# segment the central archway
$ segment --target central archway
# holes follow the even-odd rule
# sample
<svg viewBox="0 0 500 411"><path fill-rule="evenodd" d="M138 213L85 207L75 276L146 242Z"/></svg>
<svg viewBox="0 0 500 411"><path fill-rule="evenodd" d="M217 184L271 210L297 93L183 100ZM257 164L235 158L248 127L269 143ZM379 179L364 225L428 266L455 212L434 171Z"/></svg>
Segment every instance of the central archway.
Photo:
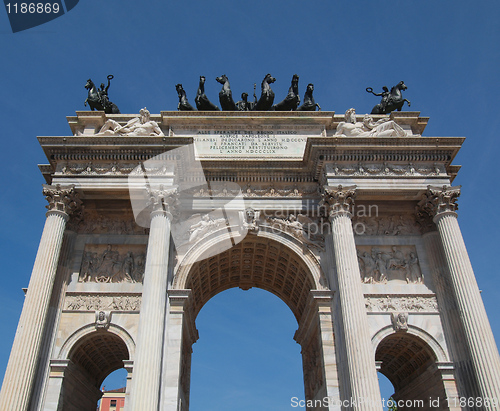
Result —
<svg viewBox="0 0 500 411"><path fill-rule="evenodd" d="M326 282L318 262L312 253L294 239L282 233L273 233L262 230L258 235L249 235L242 241L229 249L205 259L199 259L204 253L217 246L216 240L201 244L198 250L192 249L185 258L173 281L174 288L169 291L170 304L178 305L177 311L170 309L167 327L171 328L171 320L178 322L179 308L182 304L182 331L179 364L179 387L180 409L188 410L191 357L192 345L198 337L194 322L201 308L215 295L230 288L237 287L245 290L254 287L271 292L284 301L293 313L298 323L298 329L294 337L301 346L304 379L305 395L307 400L321 399L331 395L331 390L335 388L337 379L329 374L336 373L336 364L329 364L324 360L334 361L333 331L331 295L325 286ZM180 305L178 296L184 292L184 301ZM177 321L173 318L172 312L177 313ZM319 307L323 307L321 313L321 319L319 313ZM320 406L314 409L328 409Z"/></svg>
<svg viewBox="0 0 500 411"><path fill-rule="evenodd" d="M244 291L238 288L231 288L216 295L205 304L196 318L196 323L200 338L193 346L191 377L190 410L214 410L218 409L245 410L269 409L278 410L289 406L291 398L304 399L301 347L293 338L297 325L296 319L287 305L275 295L267 291L257 288Z"/></svg>

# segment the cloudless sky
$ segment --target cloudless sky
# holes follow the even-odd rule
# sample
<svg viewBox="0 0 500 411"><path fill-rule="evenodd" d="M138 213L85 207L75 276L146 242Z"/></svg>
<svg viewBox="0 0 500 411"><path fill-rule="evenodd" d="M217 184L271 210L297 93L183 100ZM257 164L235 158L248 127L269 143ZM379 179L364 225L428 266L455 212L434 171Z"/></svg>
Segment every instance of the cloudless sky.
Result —
<svg viewBox="0 0 500 411"><path fill-rule="evenodd" d="M454 163L464 166L454 183L463 185L459 202L459 220L496 339L500 341L500 280L498 275L499 213L498 171L500 94L499 80L500 54L500 4L496 1L429 0L339 1L254 0L176 1L84 0L65 15L41 26L14 34L10 30L6 11L0 10L1 138L0 157L4 175L0 213L1 286L0 290L1 328L3 337L0 341L0 376L4 373L24 298L21 288L27 286L43 226L46 202L41 193L42 177L36 165L47 162L35 136L71 134L65 117L85 108L83 103L87 95L84 85L89 76L99 85L109 73L115 76L109 90L110 100L117 104L122 113L137 113L145 106L153 113L177 109L176 83L182 83L193 106L199 75L206 75L206 95L217 104L219 87L214 77L226 73L236 100L244 90L250 94L268 72L278 79L273 86L278 102L285 96L294 72L300 75L299 89L302 98L307 83L315 83L315 100L325 110L341 113L353 106L359 114L368 112L380 100L364 91L369 86L379 93L383 85L392 86L403 79L409 88L403 95L412 102L411 109L431 118L423 136L464 136L468 138ZM294 372L275 366L284 375L293 373L291 380L275 390L290 396L286 388L302 382L299 347L292 339L295 321L281 301L263 297L259 290L250 290L248 294L237 292L222 293L207 304L198 317L200 339L193 347L192 410L210 410L205 398L213 393L195 381L206 369L213 370L210 383L222 377L224 363L211 339L214 334L230 340L240 354L258 352L264 338L271 339L262 367L287 356L285 352L274 352L282 342L271 345L279 336L272 334L262 336L256 330L250 342L238 339L238 328L229 331L218 305L225 303L247 328L252 326L261 309L271 303L264 315L285 323L291 320L291 330L284 338L291 341L290 355L298 362ZM242 377L235 377L226 384L227 392L247 399L249 393L239 393ZM258 407L263 410L290 409L289 397L281 407ZM247 376L258 382L260 365ZM217 316L203 316L213 303ZM247 297L256 310L244 310ZM235 358L241 369L251 367ZM224 410L224 406L213 405L211 409ZM278 316L280 303L286 309Z"/></svg>

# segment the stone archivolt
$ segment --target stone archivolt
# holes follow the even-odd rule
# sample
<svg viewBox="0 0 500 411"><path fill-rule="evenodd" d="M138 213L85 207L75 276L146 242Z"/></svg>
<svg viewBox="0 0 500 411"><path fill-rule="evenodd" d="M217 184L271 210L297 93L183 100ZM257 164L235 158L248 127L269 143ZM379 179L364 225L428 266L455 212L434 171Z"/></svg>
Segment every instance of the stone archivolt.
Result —
<svg viewBox="0 0 500 411"><path fill-rule="evenodd" d="M377 236L394 236L415 235L419 235L422 233L421 226L417 223L415 215L407 214L392 214L390 215L386 215L367 217L353 217L354 232L358 235Z"/></svg>

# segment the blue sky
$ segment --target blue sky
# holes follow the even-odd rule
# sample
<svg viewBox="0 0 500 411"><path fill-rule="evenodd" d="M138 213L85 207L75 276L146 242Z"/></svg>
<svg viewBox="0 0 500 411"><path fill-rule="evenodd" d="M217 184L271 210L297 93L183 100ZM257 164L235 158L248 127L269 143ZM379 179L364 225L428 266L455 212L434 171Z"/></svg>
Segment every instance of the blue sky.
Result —
<svg viewBox="0 0 500 411"><path fill-rule="evenodd" d="M227 73L234 94L252 93L254 82L259 85L266 72L278 78L273 87L278 102L285 96L293 73L300 75L299 89L302 97L307 83L315 83L315 100L323 109L340 113L353 106L360 113L370 112L378 100L364 91L367 86L379 92L383 85L391 86L403 79L408 87L404 96L412 102L411 109L431 118L424 136L464 136L468 138L454 163L464 166L454 182L463 186L459 206L459 220L496 339L500 342L498 254L500 216L496 209L499 199L496 156L500 148L499 131L500 4L495 1L395 0L373 1L312 1L255 0L251 2L231 1L169 1L85 0L65 15L39 27L13 34L5 11L0 11L0 38L2 91L1 100L2 147L0 154L5 176L0 212L1 226L0 250L2 263L0 297L3 337L0 341L0 376L4 373L23 301L22 287L27 286L44 222L45 201L41 193L42 177L36 165L46 161L35 136L70 134L65 117L84 109L85 83L90 76L96 83L103 82L108 74L115 75L108 95L123 113L137 113L144 105L153 113L177 108L176 83L182 83L193 105L200 74L207 76L206 93L216 103L220 85L214 81L216 76ZM213 354L213 363L200 362L199 371L193 367L192 410L225 409L207 404L209 393L195 392L196 372L221 364L213 349L202 347L202 339L210 340L210 332L203 332L203 327L214 330L224 329L221 311L205 318L203 309L197 322L201 337L194 347L194 358L204 350ZM274 305L257 292L244 297L237 293L223 293L207 304L204 311L222 304L244 304L243 299L251 298L250 309L243 309L241 320L250 326L262 305L270 304L273 319L282 301ZM242 349L236 331L226 335L234 339L231 346L250 354L258 334ZM295 373L300 373L299 346L292 340L294 324L286 336L299 361ZM285 308L275 322L287 322L292 314ZM280 407L260 408L277 410L290 408L289 400ZM247 378L258 380L263 377L251 372ZM284 382L283 387L290 387L297 382Z"/></svg>

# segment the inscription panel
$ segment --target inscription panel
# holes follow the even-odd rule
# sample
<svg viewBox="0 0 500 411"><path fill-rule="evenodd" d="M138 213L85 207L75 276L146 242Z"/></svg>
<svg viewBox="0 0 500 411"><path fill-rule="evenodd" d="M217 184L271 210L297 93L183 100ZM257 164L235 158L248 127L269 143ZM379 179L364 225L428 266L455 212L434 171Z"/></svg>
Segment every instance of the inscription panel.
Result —
<svg viewBox="0 0 500 411"><path fill-rule="evenodd" d="M172 133L176 136L193 137L197 159L230 159L239 158L267 160L266 156L274 159L294 159L303 160L307 138L322 135L324 129L314 126L286 126L282 125L264 126L256 126L246 125L240 126L218 126L195 129L172 128Z"/></svg>

